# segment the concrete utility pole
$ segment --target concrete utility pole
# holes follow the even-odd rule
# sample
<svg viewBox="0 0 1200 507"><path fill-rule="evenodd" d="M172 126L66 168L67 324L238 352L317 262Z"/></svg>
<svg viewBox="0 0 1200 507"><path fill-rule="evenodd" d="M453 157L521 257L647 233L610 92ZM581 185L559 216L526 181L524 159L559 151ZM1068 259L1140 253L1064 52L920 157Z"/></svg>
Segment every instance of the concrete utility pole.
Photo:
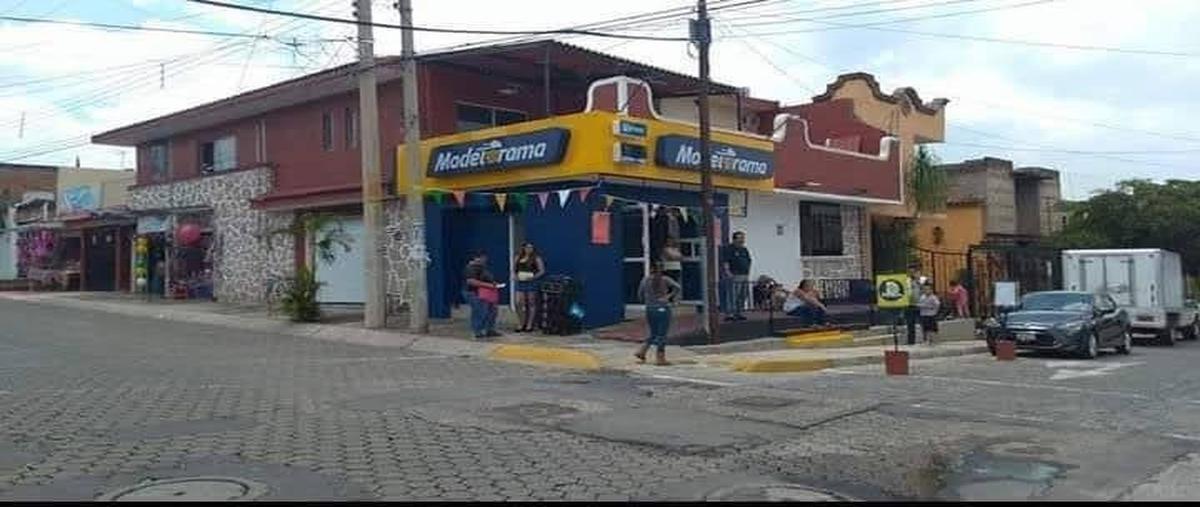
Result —
<svg viewBox="0 0 1200 507"><path fill-rule="evenodd" d="M411 239L417 246L417 261L409 264L409 300L410 330L417 333L428 332L427 279L425 265L424 207L421 183L423 177L420 156L420 128L417 68L412 30L405 28L402 32L402 49L401 53L402 71L404 130L404 148L405 166L408 173L408 186L405 190L406 215L410 221ZM399 0L396 7L400 10L401 25L405 27L413 26L412 0Z"/></svg>
<svg viewBox="0 0 1200 507"><path fill-rule="evenodd" d="M364 239L363 251L366 294L364 324L368 328L380 328L385 326L386 320L385 301L386 287L381 246L383 229L382 184L380 165L380 142L378 118L377 89L373 42L371 0L356 0L355 16L361 22L358 26L360 139L362 170Z"/></svg>
<svg viewBox="0 0 1200 507"><path fill-rule="evenodd" d="M698 94L700 170L701 174L701 193L703 221L705 228L705 305L706 327L710 343L717 343L719 339L719 313L717 305L717 239L714 225L717 219L714 210L714 203L711 160L711 129L709 99L710 74L709 50L711 42L711 29L706 0L697 0L698 18L692 23L691 40L697 45L701 86Z"/></svg>

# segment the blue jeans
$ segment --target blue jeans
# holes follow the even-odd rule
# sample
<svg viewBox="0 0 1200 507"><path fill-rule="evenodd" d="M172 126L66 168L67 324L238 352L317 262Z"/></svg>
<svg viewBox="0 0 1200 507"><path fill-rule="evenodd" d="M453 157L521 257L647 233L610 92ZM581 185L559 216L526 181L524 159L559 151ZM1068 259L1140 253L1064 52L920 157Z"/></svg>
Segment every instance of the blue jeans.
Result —
<svg viewBox="0 0 1200 507"><path fill-rule="evenodd" d="M802 325L807 326L825 324L827 320L826 310L805 305L794 309L788 313L789 316L798 317L802 319Z"/></svg>
<svg viewBox="0 0 1200 507"><path fill-rule="evenodd" d="M741 316L749 295L750 284L748 275L733 275L733 277L722 277L719 282L720 286L720 312L727 315L737 316Z"/></svg>
<svg viewBox="0 0 1200 507"><path fill-rule="evenodd" d="M475 292L467 289L463 294L471 309L471 313L470 317L471 327L475 337L481 337L494 330L497 311L496 305L481 300Z"/></svg>
<svg viewBox="0 0 1200 507"><path fill-rule="evenodd" d="M651 305L646 307L646 315L650 330L650 336L647 341L648 344L654 346L660 351L664 351L667 341L672 315L672 311L670 307L665 305Z"/></svg>

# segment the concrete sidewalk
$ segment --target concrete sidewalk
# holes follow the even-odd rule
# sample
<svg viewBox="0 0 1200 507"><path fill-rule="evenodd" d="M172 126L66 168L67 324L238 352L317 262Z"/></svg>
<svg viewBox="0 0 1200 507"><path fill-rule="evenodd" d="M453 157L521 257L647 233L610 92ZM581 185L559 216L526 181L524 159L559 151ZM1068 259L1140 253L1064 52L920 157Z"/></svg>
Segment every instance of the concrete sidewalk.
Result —
<svg viewBox="0 0 1200 507"><path fill-rule="evenodd" d="M75 309L99 311L142 318L160 319L370 346L404 348L427 353L461 356L484 357L495 360L587 370L607 370L630 371L656 367L638 364L633 357L634 344L594 338L590 335L556 336L509 334L492 341L480 342L461 337L418 335L395 329L365 329L357 322L306 324L289 322L281 316L270 316L260 309L206 302L178 302L115 296L105 297L87 293L41 292L0 292L0 300L11 300ZM884 346L854 344L848 347L832 347L747 351L689 350L699 348L669 347L668 354L671 363L703 366L750 373L806 372L829 368L882 362ZM978 341L960 341L931 346L902 346L916 360L987 352L986 346Z"/></svg>

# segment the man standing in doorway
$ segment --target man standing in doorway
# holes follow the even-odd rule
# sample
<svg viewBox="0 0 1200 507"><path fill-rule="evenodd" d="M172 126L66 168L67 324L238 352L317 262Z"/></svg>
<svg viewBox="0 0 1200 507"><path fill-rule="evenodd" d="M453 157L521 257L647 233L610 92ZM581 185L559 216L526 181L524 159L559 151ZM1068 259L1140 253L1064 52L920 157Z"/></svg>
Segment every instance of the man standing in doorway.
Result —
<svg viewBox="0 0 1200 507"><path fill-rule="evenodd" d="M732 243L724 248L722 259L722 274L726 282L726 321L734 321L747 320L742 313L748 296L749 286L749 277L751 265L751 255L745 245L746 237L744 231L737 231L732 236Z"/></svg>

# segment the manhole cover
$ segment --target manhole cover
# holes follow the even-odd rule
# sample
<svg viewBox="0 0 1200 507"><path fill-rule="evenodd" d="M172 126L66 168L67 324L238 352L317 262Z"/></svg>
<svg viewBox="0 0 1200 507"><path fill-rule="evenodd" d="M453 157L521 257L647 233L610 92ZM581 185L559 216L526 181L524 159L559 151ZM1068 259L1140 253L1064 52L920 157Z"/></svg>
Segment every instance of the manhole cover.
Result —
<svg viewBox="0 0 1200 507"><path fill-rule="evenodd" d="M220 477L191 477L150 481L102 496L99 501L240 501L251 500L267 492L266 486L256 482L236 478Z"/></svg>
<svg viewBox="0 0 1200 507"><path fill-rule="evenodd" d="M725 404L740 407L759 409L775 409L784 407L799 403L800 400L779 397L767 396L748 396L731 399L725 402Z"/></svg>
<svg viewBox="0 0 1200 507"><path fill-rule="evenodd" d="M753 484L741 485L720 489L707 495L704 499L712 501L742 501L775 502L816 502L827 501L836 502L847 501L852 499L832 493L793 484L777 484Z"/></svg>

